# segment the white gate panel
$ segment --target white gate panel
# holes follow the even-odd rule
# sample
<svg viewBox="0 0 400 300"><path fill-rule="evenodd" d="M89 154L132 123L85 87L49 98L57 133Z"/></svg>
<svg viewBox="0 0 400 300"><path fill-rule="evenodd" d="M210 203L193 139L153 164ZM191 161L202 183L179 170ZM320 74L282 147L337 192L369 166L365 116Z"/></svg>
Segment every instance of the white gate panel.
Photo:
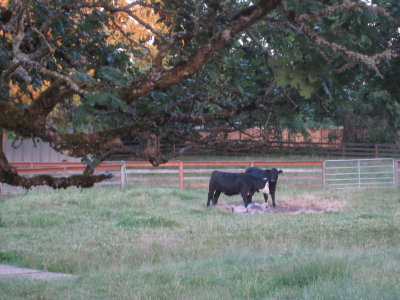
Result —
<svg viewBox="0 0 400 300"><path fill-rule="evenodd" d="M381 159L359 159L337 160L328 160L324 161L323 169L324 177L324 187L339 189L370 188L382 188L396 186L396 175L397 170L396 165L397 162L393 159L387 158Z"/></svg>

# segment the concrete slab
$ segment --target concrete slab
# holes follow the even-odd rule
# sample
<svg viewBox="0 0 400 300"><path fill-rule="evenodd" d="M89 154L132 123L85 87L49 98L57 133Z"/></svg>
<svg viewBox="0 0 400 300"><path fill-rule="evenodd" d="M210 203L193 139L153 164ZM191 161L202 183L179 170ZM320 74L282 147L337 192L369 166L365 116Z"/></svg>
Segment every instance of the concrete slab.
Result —
<svg viewBox="0 0 400 300"><path fill-rule="evenodd" d="M67 278L76 278L77 276L69 274L68 274L49 272L45 270L38 270L25 268L21 268L13 266L8 265L0 264L0 279L16 277L27 278L38 279L49 280Z"/></svg>

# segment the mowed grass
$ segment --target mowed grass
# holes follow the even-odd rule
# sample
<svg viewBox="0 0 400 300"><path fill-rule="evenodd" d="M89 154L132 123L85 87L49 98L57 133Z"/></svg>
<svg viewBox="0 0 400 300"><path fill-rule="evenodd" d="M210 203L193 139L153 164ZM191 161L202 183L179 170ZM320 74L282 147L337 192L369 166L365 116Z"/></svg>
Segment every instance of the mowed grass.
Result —
<svg viewBox="0 0 400 300"><path fill-rule="evenodd" d="M47 281L20 279L0 279L0 299L304 299L400 299L400 193L398 189L335 191L317 189L277 188L277 205L281 199L303 200L311 197L325 203L333 202L341 204L342 210L322 213L239 215L205 208L207 189L150 189L129 187L124 190L113 188L50 190L32 191L25 195L11 196L0 199L0 263L74 274L78 278ZM240 196L224 197L220 201L224 203L239 202ZM261 203L262 196L258 193L254 199Z"/></svg>

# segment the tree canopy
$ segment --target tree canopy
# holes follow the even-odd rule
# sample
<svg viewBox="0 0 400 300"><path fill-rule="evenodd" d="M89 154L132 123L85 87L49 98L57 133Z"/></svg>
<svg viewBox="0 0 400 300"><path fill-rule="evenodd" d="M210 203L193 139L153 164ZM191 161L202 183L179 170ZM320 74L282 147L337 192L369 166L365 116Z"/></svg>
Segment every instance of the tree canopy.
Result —
<svg viewBox="0 0 400 300"><path fill-rule="evenodd" d="M44 184L56 188L74 185L86 187L105 179L109 175L93 175L94 167L100 162L117 153L132 154L158 165L195 147L220 145L223 141L220 134L257 126L265 129L267 139L278 138L282 126L300 129L305 122L329 116L331 120L348 118L352 120L368 111L373 119L381 124L377 110L387 115L387 128L398 129L400 110L399 88L394 79L399 78L400 54L400 5L397 0L382 1L280 0L163 0L101 0L78 1L70 0L1 0L0 8L0 129L23 138L39 138L50 143L55 150L76 157L82 157L87 166L83 174L66 178L43 176L23 178L0 151L0 182L27 187ZM181 148L162 151L149 145L157 137L167 144L184 144Z"/></svg>

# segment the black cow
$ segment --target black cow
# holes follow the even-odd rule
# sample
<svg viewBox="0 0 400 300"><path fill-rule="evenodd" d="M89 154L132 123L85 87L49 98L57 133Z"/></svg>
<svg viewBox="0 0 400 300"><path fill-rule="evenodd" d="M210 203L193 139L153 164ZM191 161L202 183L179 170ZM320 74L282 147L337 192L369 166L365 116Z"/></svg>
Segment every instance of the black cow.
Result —
<svg viewBox="0 0 400 300"><path fill-rule="evenodd" d="M265 170L255 167L251 167L246 170L246 174L249 174L255 176L259 178L268 178L269 184L269 191L271 195L273 208L274 206L275 208L275 194L278 177L279 174L283 172L284 171L280 170L279 171L275 168L269 169L265 169ZM264 197L266 203L268 199L268 194L264 192Z"/></svg>
<svg viewBox="0 0 400 300"><path fill-rule="evenodd" d="M253 194L257 191L268 192L268 178L262 178L243 173L232 173L217 171L213 171L210 179L207 206L210 206L210 201L213 200L213 205L217 204L221 192L229 196L241 194L245 205L246 206L251 203Z"/></svg>

